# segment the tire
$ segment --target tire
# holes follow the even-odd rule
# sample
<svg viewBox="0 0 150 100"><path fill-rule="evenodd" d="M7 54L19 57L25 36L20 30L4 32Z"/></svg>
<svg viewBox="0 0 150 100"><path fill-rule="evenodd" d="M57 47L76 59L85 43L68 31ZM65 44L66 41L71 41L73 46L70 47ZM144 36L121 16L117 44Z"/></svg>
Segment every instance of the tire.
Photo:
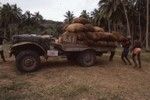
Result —
<svg viewBox="0 0 150 100"><path fill-rule="evenodd" d="M81 66L88 67L89 67L95 64L96 60L96 54L92 51L86 51L79 54L81 55L78 55L78 62Z"/></svg>
<svg viewBox="0 0 150 100"><path fill-rule="evenodd" d="M24 51L23 51L19 53L16 57L16 65L17 69L21 72L32 72L37 70L38 68L39 70L40 61L40 57L36 52L28 50Z"/></svg>

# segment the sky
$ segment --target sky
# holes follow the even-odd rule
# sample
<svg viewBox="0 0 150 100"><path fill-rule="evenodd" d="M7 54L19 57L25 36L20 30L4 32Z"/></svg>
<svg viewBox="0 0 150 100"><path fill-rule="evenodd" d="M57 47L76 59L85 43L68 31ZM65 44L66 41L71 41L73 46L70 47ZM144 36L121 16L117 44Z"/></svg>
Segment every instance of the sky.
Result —
<svg viewBox="0 0 150 100"><path fill-rule="evenodd" d="M93 11L93 10L98 7L97 6L99 0L0 0L1 3L3 4L8 3L13 4L17 4L17 6L19 6L23 11L24 12L28 10L32 13L37 12L39 11L42 16L46 19L57 21L64 21L65 17L64 16L65 14L68 10L74 13L75 16L78 17L82 11L83 10L87 10L89 12Z"/></svg>

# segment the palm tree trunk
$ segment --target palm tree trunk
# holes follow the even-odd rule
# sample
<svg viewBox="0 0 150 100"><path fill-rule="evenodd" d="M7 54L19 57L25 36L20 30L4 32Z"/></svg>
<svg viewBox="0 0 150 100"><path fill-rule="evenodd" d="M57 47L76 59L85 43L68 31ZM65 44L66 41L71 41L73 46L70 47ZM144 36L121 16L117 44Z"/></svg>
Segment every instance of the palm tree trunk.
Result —
<svg viewBox="0 0 150 100"><path fill-rule="evenodd" d="M116 23L114 21L113 26L113 31L116 31Z"/></svg>
<svg viewBox="0 0 150 100"><path fill-rule="evenodd" d="M140 37L140 41L142 41L142 37L141 26L141 16L139 11L139 27Z"/></svg>
<svg viewBox="0 0 150 100"><path fill-rule="evenodd" d="M111 23L109 19L108 20L108 28L110 33L111 31L111 24L110 26Z"/></svg>
<svg viewBox="0 0 150 100"><path fill-rule="evenodd" d="M134 26L132 22L131 24L131 32L132 30L131 35L132 38L131 39L132 42L131 42L133 46L134 40Z"/></svg>
<svg viewBox="0 0 150 100"><path fill-rule="evenodd" d="M150 49L149 48L149 0L147 0L147 17L146 30L146 50Z"/></svg>
<svg viewBox="0 0 150 100"><path fill-rule="evenodd" d="M127 31L128 35L132 36L131 35L130 27L129 20L128 16L127 11L123 2L122 3L123 7L126 19L127 23Z"/></svg>

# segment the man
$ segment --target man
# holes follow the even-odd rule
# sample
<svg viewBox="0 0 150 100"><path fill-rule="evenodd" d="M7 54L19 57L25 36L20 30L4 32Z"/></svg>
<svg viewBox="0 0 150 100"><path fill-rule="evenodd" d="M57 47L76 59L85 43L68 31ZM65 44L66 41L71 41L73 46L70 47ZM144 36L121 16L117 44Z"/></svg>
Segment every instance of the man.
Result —
<svg viewBox="0 0 150 100"><path fill-rule="evenodd" d="M132 50L132 58L135 65L134 67L137 67L137 64L135 58L137 55L138 65L139 63L139 68L141 68L141 61L140 57L141 53L141 43L139 39L139 36L137 36L134 42Z"/></svg>
<svg viewBox="0 0 150 100"><path fill-rule="evenodd" d="M3 40L6 39L1 36L0 37L0 53L1 57L5 63L6 61L4 56L3 47Z"/></svg>
<svg viewBox="0 0 150 100"><path fill-rule="evenodd" d="M111 53L109 57L109 61L113 61L113 58L115 54L115 51L111 51Z"/></svg>
<svg viewBox="0 0 150 100"><path fill-rule="evenodd" d="M128 35L127 40L126 38L123 42L122 40L122 45L123 49L121 57L122 60L125 64L126 66L128 61L129 65L131 65L131 63L128 57L129 52L130 50L129 51L131 44L131 37L129 36Z"/></svg>

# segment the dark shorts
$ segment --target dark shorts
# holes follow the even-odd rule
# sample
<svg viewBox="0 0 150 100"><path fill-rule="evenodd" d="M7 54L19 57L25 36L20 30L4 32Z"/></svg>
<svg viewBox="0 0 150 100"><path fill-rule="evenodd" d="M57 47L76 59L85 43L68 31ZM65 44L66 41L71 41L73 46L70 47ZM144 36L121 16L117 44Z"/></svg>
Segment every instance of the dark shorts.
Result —
<svg viewBox="0 0 150 100"><path fill-rule="evenodd" d="M124 56L128 56L129 50L129 48L124 48L123 53Z"/></svg>

